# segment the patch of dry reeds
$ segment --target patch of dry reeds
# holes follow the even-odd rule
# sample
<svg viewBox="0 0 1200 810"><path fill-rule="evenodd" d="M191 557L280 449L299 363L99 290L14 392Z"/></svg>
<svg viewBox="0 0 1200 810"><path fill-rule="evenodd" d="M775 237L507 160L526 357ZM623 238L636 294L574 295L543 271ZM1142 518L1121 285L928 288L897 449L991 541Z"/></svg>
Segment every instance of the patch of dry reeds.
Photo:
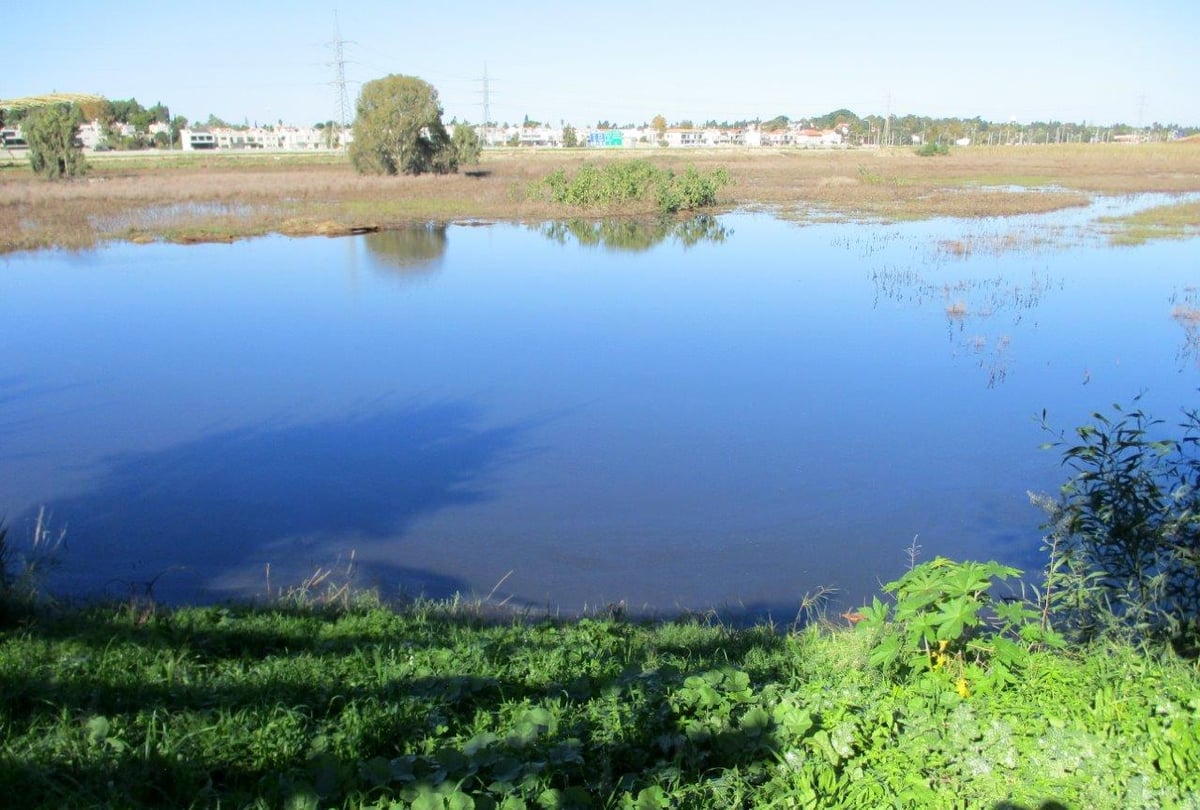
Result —
<svg viewBox="0 0 1200 810"><path fill-rule="evenodd" d="M911 150L810 150L738 149L672 150L500 150L484 152L482 165L452 176L366 177L355 174L346 161L328 156L146 156L94 161L89 176L69 182L45 183L22 165L0 166L0 252L55 246L84 249L106 239L186 241L235 238L272 232L331 233L465 219L532 221L579 215L528 191L559 167L570 172L584 163L638 157L681 173L689 165L706 172L723 166L734 180L721 199L727 207L767 207L788 216L913 219L942 216L985 217L1050 211L1086 203L1093 193L1172 192L1200 191L1200 146L1178 144L1060 145L962 148L935 160L919 157Z"/></svg>

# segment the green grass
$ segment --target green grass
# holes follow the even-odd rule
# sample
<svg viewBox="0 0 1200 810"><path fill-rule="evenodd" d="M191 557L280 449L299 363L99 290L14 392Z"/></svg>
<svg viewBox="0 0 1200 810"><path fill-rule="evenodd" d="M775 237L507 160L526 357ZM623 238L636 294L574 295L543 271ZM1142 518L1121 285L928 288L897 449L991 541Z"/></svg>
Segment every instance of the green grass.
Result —
<svg viewBox="0 0 1200 810"><path fill-rule="evenodd" d="M1194 664L1110 644L1061 653L1031 652L1015 684L963 699L937 672L899 680L869 664L877 631L735 629L693 620L643 624L615 619L490 623L447 605L418 605L399 611L369 604L338 609L235 606L159 609L131 606L17 610L0 623L0 791L6 807L761 807L950 807L1037 806L1049 800L1071 807L1195 806L1200 784L1200 677Z"/></svg>
<svg viewBox="0 0 1200 810"><path fill-rule="evenodd" d="M195 168L217 166L271 167L288 166L332 165L348 163L348 157L343 153L326 151L296 152L267 152L258 150L232 151L220 151L145 150L126 152L115 151L86 154L88 164L99 169L124 170L166 168Z"/></svg>
<svg viewBox="0 0 1200 810"><path fill-rule="evenodd" d="M1183 239L1200 235L1200 202L1184 202L1147 209L1133 214L1117 217L1100 218L1101 227L1108 233L1110 243L1116 245L1139 245L1151 240L1162 239Z"/></svg>

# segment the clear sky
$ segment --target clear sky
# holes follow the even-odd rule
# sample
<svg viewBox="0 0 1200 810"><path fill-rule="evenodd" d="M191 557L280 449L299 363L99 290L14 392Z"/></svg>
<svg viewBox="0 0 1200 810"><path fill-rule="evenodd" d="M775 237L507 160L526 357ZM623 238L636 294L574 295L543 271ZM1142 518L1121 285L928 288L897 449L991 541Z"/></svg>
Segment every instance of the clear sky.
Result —
<svg viewBox="0 0 1200 810"><path fill-rule="evenodd" d="M342 38L351 112L361 83L393 72L420 76L437 87L448 119L482 120L485 65L493 121L518 123L526 116L555 124L644 123L661 112L670 122L812 116L845 107L860 115L884 113L974 117L997 121L1063 120L1096 123L1200 125L1200 0L960 0L956 3L780 0L500 0L439 3L200 0L196 2L43 2L15 6L0 28L0 99L54 92L82 92L168 105L172 113L203 121L211 112L231 122L310 124L339 117L334 78L335 8Z"/></svg>

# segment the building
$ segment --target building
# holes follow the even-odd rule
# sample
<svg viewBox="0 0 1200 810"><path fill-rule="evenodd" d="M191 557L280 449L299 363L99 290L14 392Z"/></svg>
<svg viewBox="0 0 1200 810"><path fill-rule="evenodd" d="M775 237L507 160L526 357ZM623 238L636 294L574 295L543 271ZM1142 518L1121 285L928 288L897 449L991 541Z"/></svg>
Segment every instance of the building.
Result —
<svg viewBox="0 0 1200 810"><path fill-rule="evenodd" d="M244 151L253 150L276 151L315 151L341 148L339 131L325 127L307 127L274 126L270 127L223 127L184 129L180 132L182 150L215 149L225 151ZM345 133L347 143L352 140L351 133L348 129Z"/></svg>

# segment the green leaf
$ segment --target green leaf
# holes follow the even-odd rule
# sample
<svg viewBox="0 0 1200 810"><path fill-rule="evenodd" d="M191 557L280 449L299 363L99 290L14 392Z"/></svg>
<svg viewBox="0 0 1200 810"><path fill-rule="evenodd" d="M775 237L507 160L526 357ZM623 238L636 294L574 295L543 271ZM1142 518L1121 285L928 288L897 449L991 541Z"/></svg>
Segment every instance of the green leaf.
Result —
<svg viewBox="0 0 1200 810"><path fill-rule="evenodd" d="M411 805L412 810L445 810L445 802L443 797L427 786L423 785L419 787L418 795L412 800Z"/></svg>
<svg viewBox="0 0 1200 810"><path fill-rule="evenodd" d="M747 711L740 721L739 725L742 730L755 734L761 734L766 732L770 725L770 716L766 710L759 706L757 706Z"/></svg>
<svg viewBox="0 0 1200 810"><path fill-rule="evenodd" d="M85 727L89 742L94 743L100 743L106 740L110 733L111 728L110 723L106 717L97 715L92 717L86 722Z"/></svg>
<svg viewBox="0 0 1200 810"><path fill-rule="evenodd" d="M359 763L358 769L360 778L375 787L381 787L391 782L393 777L390 762L382 756L376 756L369 760Z"/></svg>
<svg viewBox="0 0 1200 810"><path fill-rule="evenodd" d="M670 800L667 794L661 786L655 785L643 789L638 793L636 799L631 806L635 810L663 810L670 807Z"/></svg>
<svg viewBox="0 0 1200 810"><path fill-rule="evenodd" d="M891 664L900 654L902 646L900 637L893 635L887 635L879 642L871 652L868 659L869 663L874 666L882 668Z"/></svg>
<svg viewBox="0 0 1200 810"><path fill-rule="evenodd" d="M1002 637L996 637L992 639L993 649L993 659L997 667L1004 666L1017 666L1023 664L1028 658L1027 650L1009 639Z"/></svg>
<svg viewBox="0 0 1200 810"><path fill-rule="evenodd" d="M937 626L936 637L939 641L943 640L952 641L959 639L962 635L966 626L972 626L978 623L978 606L973 600L966 597L961 597L943 605L936 618Z"/></svg>

